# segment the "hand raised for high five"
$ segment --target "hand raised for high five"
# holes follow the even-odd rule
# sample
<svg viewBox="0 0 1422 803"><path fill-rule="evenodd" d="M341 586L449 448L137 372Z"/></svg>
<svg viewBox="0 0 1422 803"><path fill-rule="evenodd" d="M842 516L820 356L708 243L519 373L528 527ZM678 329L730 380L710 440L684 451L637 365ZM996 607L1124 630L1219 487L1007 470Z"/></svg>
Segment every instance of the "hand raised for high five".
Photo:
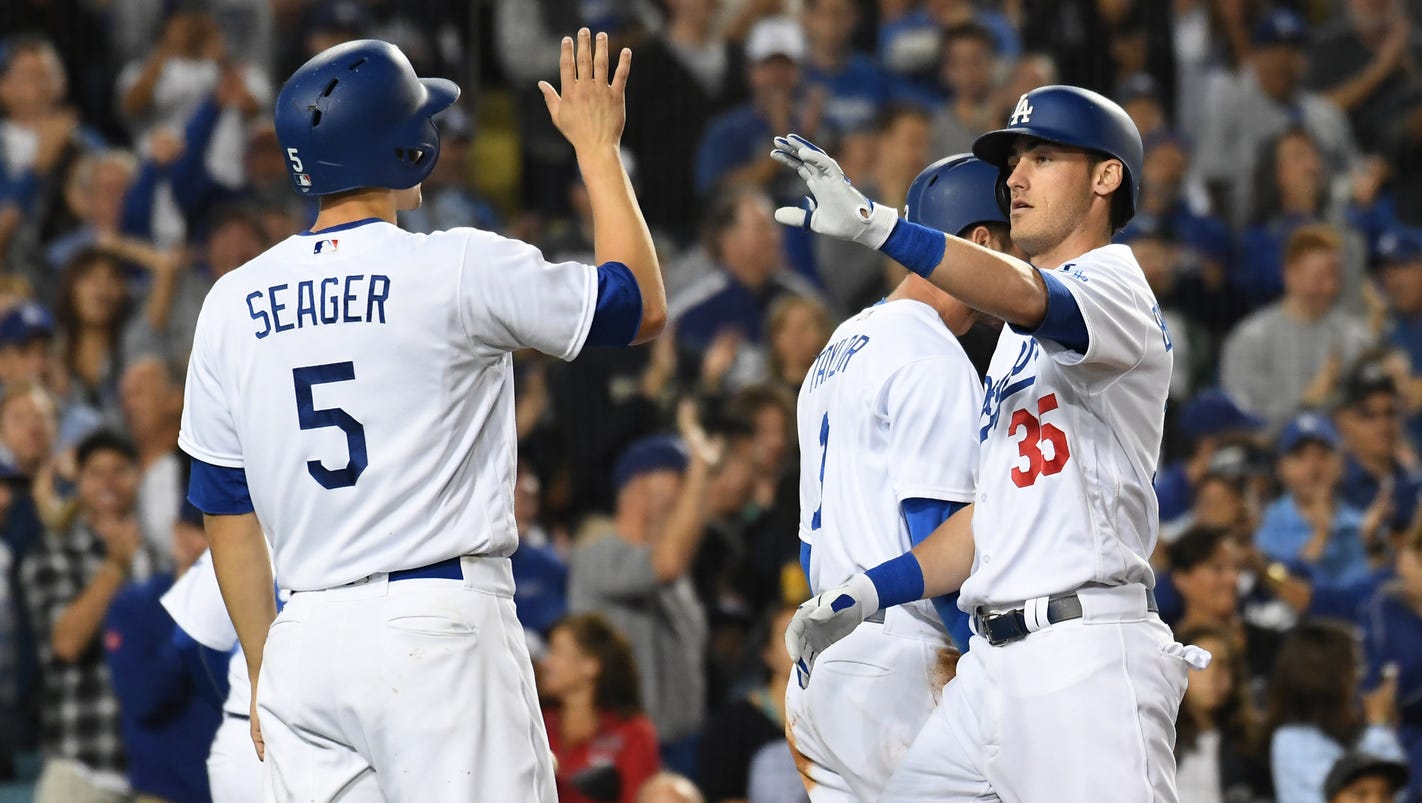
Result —
<svg viewBox="0 0 1422 803"><path fill-rule="evenodd" d="M556 90L546 81L539 83L553 123L576 150L608 145L615 147L619 144L625 121L625 91L631 60L631 50L623 48L610 82L608 73L610 48L606 33L597 34L595 47L589 29L583 28L578 32L576 48L572 37L565 37L561 45L560 68L560 87Z"/></svg>

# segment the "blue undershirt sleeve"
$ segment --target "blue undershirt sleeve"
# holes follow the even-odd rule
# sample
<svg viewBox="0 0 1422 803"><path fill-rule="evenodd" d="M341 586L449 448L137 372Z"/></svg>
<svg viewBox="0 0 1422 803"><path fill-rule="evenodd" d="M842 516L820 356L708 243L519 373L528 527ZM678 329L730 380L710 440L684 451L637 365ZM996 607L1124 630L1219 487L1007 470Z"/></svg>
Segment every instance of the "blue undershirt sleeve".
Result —
<svg viewBox="0 0 1422 803"><path fill-rule="evenodd" d="M1083 315L1075 298L1058 277L1047 271L1039 269L1047 294L1047 306L1043 322L1034 330L1013 325L1013 330L1019 333L1049 339L1074 352L1085 354L1089 346L1089 334Z"/></svg>
<svg viewBox="0 0 1422 803"><path fill-rule="evenodd" d="M908 527L912 542L916 545L924 540L946 520L963 508L966 504L931 499L913 498L904 500L901 504L901 509ZM965 652L968 646L971 633L967 614L960 610L957 605L959 595L957 591L949 594L931 598L931 602L958 649Z"/></svg>
<svg viewBox="0 0 1422 803"><path fill-rule="evenodd" d="M586 341L586 345L600 347L624 347L630 345L640 328L643 308L641 292L635 277L627 266L619 262L608 262L598 266L598 296L593 318Z"/></svg>
<svg viewBox="0 0 1422 803"><path fill-rule="evenodd" d="M251 500L244 469L218 466L193 458L188 500L205 513L212 515L238 515L253 512L254 508Z"/></svg>

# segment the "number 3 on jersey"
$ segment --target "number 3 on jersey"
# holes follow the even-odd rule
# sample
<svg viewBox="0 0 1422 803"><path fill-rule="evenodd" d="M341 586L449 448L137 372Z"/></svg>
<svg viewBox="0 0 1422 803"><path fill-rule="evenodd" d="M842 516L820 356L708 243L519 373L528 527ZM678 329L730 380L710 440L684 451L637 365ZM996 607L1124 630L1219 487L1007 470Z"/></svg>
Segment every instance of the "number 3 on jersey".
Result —
<svg viewBox="0 0 1422 803"><path fill-rule="evenodd" d="M1033 486L1040 475L1053 475L1059 473L1070 458L1070 451L1065 432L1051 423L1043 423L1041 419L1058 408L1058 400L1053 392L1038 400L1036 417L1025 408L1016 410L1011 417L1009 432L1014 434L1021 428L1024 432L1024 438L1018 442L1019 455L1027 459L1026 467L1018 466L1011 471L1012 481L1019 487ZM1042 447L1044 443L1050 444L1051 456L1049 460L1043 453Z"/></svg>
<svg viewBox="0 0 1422 803"><path fill-rule="evenodd" d="M315 409L312 386L320 384L349 381L355 378L353 362L343 362L293 368L293 376L300 429L306 430L336 427L345 432L349 457L346 467L335 470L328 469L318 460L307 460L308 473L320 484L329 490L353 486L368 464L366 439L363 425L341 408Z"/></svg>

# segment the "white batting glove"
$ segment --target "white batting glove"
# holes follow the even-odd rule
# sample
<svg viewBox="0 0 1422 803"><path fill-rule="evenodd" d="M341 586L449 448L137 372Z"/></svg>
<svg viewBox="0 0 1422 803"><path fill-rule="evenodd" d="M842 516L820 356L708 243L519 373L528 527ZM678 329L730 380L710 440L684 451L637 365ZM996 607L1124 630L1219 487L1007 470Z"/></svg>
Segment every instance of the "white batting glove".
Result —
<svg viewBox="0 0 1422 803"><path fill-rule="evenodd" d="M872 582L866 574L860 572L841 585L826 591L799 606L786 630L785 639L790 658L795 664L798 683L802 689L807 688L814 661L828 647L846 636L879 609L879 596Z"/></svg>
<svg viewBox="0 0 1422 803"><path fill-rule="evenodd" d="M855 242L878 250L888 238L899 218L897 210L871 201L851 184L836 161L818 147L796 134L775 138L772 158L796 171L805 182L811 194L805 201L805 208L783 207L775 210L775 219L784 225L808 228L817 233Z"/></svg>

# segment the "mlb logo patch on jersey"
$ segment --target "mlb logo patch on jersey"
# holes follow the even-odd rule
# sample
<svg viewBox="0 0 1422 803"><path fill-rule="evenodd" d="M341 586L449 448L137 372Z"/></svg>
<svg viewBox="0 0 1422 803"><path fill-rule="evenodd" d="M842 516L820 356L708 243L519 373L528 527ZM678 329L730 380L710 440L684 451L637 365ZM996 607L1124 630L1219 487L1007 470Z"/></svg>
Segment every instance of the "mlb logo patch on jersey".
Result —
<svg viewBox="0 0 1422 803"><path fill-rule="evenodd" d="M313 254L318 254L334 252L337 250L338 240L333 239L317 241L313 249Z"/></svg>

